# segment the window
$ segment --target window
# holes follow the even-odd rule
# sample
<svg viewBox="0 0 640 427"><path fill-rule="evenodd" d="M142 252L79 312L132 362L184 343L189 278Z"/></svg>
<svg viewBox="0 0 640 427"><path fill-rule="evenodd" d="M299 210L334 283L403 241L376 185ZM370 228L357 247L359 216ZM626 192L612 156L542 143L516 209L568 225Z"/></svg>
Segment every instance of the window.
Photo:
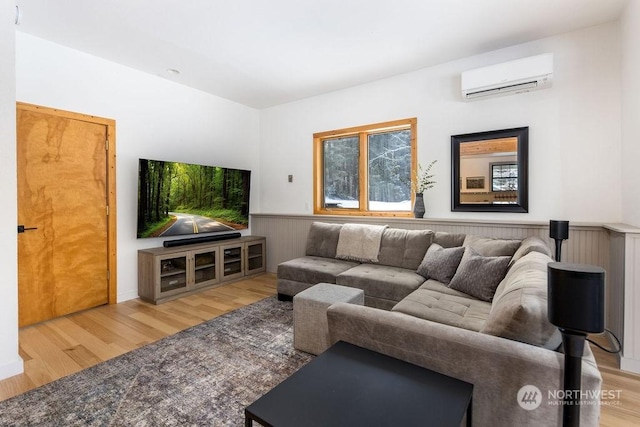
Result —
<svg viewBox="0 0 640 427"><path fill-rule="evenodd" d="M517 191L518 183L518 169L516 163L491 163L491 168L492 192Z"/></svg>
<svg viewBox="0 0 640 427"><path fill-rule="evenodd" d="M413 118L314 134L314 213L340 215L410 216L412 207L412 181L415 177L416 163L416 127L417 119Z"/></svg>

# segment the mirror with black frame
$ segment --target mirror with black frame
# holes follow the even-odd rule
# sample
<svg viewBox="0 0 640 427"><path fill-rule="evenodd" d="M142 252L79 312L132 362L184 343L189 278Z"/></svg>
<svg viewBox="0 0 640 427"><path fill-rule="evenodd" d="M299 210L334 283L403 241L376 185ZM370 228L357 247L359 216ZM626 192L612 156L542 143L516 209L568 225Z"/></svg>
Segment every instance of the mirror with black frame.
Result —
<svg viewBox="0 0 640 427"><path fill-rule="evenodd" d="M452 211L481 212L528 212L528 127L515 128L457 135L451 136L452 154Z"/></svg>

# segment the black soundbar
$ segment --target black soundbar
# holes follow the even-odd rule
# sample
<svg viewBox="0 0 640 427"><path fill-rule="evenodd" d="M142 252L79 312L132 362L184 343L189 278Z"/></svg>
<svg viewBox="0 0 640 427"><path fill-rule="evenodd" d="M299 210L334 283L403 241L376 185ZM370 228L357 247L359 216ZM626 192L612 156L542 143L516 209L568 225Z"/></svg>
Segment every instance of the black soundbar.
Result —
<svg viewBox="0 0 640 427"><path fill-rule="evenodd" d="M164 247L172 247L186 245L224 240L237 238L241 237L241 233L237 232L233 232L235 233L230 233L214 235L198 237L164 241L163 244Z"/></svg>

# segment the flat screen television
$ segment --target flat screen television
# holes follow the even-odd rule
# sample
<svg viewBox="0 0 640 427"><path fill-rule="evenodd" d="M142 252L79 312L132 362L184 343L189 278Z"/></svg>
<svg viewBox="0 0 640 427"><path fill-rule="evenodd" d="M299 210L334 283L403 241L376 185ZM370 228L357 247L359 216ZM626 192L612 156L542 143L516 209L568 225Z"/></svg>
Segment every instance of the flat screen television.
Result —
<svg viewBox="0 0 640 427"><path fill-rule="evenodd" d="M207 233L217 233L230 232L248 228L249 216L250 171L213 166L145 159L139 159L138 180L137 238L180 236Z"/></svg>

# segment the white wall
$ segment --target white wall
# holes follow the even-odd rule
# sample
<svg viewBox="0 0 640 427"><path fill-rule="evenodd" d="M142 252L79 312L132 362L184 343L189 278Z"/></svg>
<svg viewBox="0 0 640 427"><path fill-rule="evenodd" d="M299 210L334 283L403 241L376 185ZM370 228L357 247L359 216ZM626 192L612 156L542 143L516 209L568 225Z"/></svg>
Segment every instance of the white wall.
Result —
<svg viewBox="0 0 640 427"><path fill-rule="evenodd" d="M640 52L638 48L640 40L640 1L630 1L627 7L622 20L622 79L622 172L623 176L622 189L623 197L622 202L623 222L640 228L640 173L638 173L638 164L640 160L640 87Z"/></svg>
<svg viewBox="0 0 640 427"><path fill-rule="evenodd" d="M2 208L0 211L0 379L15 375L23 371L23 363L18 354L17 276L17 201L15 111L15 44L14 15L15 5L13 1L0 2L0 57L2 61L0 68L0 141L3 151L0 157L0 192L3 196Z"/></svg>
<svg viewBox="0 0 640 427"><path fill-rule="evenodd" d="M137 297L137 249L162 245L162 239L136 239L137 179L138 157L223 166L252 170L252 194L250 203L251 211L259 211L259 114L257 110L186 87L160 77L147 74L19 32L16 37L17 100L29 103L108 118L116 120L118 252L118 301ZM10 225L15 229L13 218Z"/></svg>
<svg viewBox="0 0 640 427"><path fill-rule="evenodd" d="M619 26L612 23L475 56L360 86L268 109L261 111L261 213L312 214L312 133L409 117L418 117L418 154L420 163L425 164L434 159L440 160L434 168L438 184L426 194L427 218L464 218L545 221L552 218L583 222L617 222L621 220L621 196L620 77ZM529 214L479 213L451 213L450 208L450 135L521 126L530 126L529 161L530 168L529 185ZM555 57L553 88L531 93L466 103L461 101L459 90L459 75L464 70L552 51ZM287 174L294 174L294 183L287 183Z"/></svg>

